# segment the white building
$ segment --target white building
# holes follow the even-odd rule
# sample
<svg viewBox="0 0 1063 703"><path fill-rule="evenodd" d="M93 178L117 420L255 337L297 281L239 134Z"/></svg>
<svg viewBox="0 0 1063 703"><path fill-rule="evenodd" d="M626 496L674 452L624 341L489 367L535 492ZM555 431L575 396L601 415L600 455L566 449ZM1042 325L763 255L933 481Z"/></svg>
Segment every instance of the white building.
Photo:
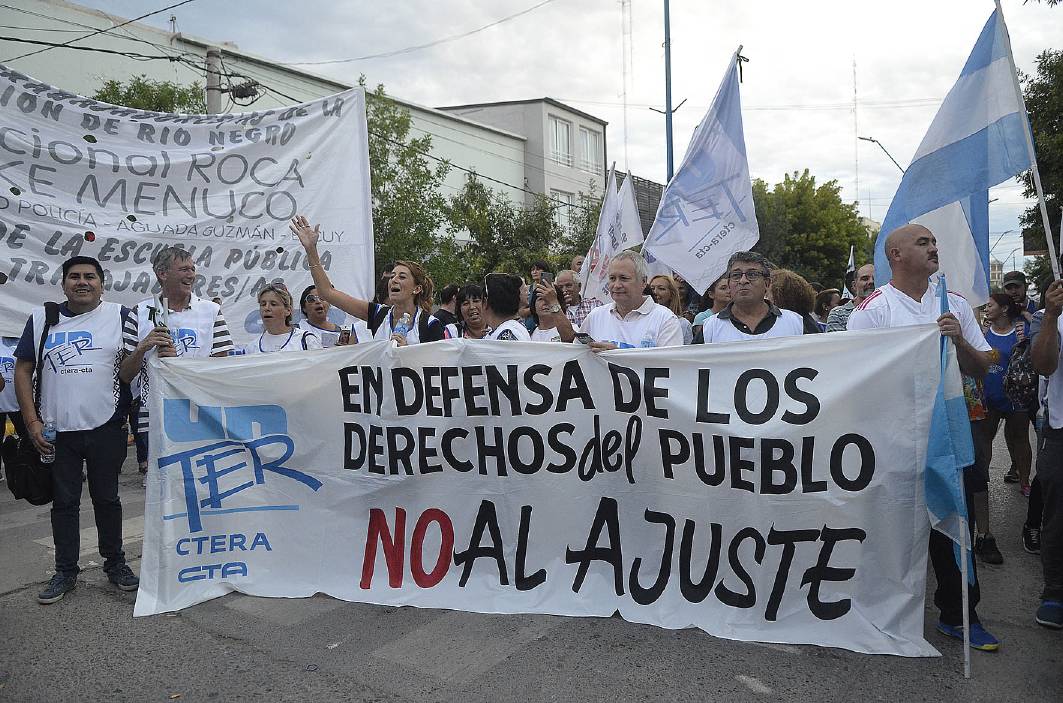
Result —
<svg viewBox="0 0 1063 703"><path fill-rule="evenodd" d="M605 186L605 137L607 122L548 97L539 99L486 103L441 107L441 111L493 126L525 137L525 177L529 190L546 194L553 200L571 205L576 203L579 193L603 195ZM560 224L567 226L567 208L559 208Z"/></svg>
<svg viewBox="0 0 1063 703"><path fill-rule="evenodd" d="M116 28L129 20L60 0L22 0L12 5L0 4L0 24L7 26L3 34L19 41L0 40L0 61L14 69L53 86L91 97L108 78L122 81L143 74L152 79L186 85L205 82L205 59L208 46L222 49L224 87L251 79L264 88L249 108L233 105L229 92L223 97L222 111L233 112L286 106L343 91L354 85L277 64L268 59L239 50L235 45L173 33L135 22ZM445 181L443 195L449 197L461 189L470 170L483 177L488 186L518 203L528 198L527 189L573 204L577 193L590 191L594 180L599 196L604 190L605 122L550 99L435 109L390 96L396 103L409 110L412 122L410 137L432 136L431 157L450 160L453 166ZM104 53L28 42L62 43L91 30L106 30L74 45L118 53Z"/></svg>

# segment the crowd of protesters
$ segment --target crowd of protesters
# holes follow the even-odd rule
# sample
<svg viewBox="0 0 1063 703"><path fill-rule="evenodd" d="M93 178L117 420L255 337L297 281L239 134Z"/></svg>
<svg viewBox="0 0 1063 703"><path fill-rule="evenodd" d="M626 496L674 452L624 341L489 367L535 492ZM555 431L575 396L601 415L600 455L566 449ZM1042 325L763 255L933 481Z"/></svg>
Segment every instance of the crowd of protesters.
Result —
<svg viewBox="0 0 1063 703"><path fill-rule="evenodd" d="M117 476L127 450L127 426L136 439L139 470L147 473L147 357L220 357L238 354L295 353L378 340L401 346L451 339L583 343L593 351L722 343L937 322L942 335L952 338L965 380L976 462L964 475L974 549L982 563L1003 563L992 529L988 495L993 441L1002 421L1012 468L1003 477L1031 500L1021 533L1024 550L1041 556L1045 581L1037 623L1063 629L1063 381L1059 339L1063 326L1063 282L1042 285L1039 310L1022 272L1006 274L1002 292L993 293L982 311L976 311L960 296L948 293L950 312L940 315L937 242L930 230L910 224L885 235L893 281L876 289L870 263L848 274L843 288L823 288L753 252L734 252L721 276L700 297L679 275L648 275L643 257L631 251L620 252L608 264L609 301L583 295L580 279L583 256L555 273L547 262L537 261L528 273L491 272L478 282L449 282L435 296L435 283L419 262L402 260L387 264L371 301L335 288L317 253L318 230L302 215L291 222L314 282L296 298L280 280L257 291L261 331L242 347L235 347L219 302L199 298L193 292L196 270L191 254L178 247L164 247L154 258L153 267L162 295L128 308L102 300L104 272L98 260L78 256L64 262L59 319L49 319L45 307L33 312L21 338L3 338L0 355L14 359L0 379L0 418L10 419L18 434L27 434L42 455L54 455L52 523L57 572L37 597L42 604L58 601L75 586L78 572L78 521L82 483L88 482L106 574L119 589L136 589L138 580L124 561ZM963 638L961 581L949 539L933 531L928 549L937 578L938 630L949 636ZM968 585L971 646L992 652L1000 643L978 620L979 585L976 578ZM39 364L42 355L79 336L92 340L49 364ZM1030 423L1037 424L1039 450L1035 463L1030 440ZM61 373L63 364L79 364L79 373ZM57 429L54 438L45 435L45 423ZM40 400L33 395L36 376Z"/></svg>

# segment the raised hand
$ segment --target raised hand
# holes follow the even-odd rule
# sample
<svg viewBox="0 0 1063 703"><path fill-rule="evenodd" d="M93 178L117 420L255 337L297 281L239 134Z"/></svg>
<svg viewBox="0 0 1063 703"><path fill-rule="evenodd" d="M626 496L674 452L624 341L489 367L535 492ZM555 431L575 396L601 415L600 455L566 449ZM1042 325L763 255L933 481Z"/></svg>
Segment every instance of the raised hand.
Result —
<svg viewBox="0 0 1063 703"><path fill-rule="evenodd" d="M298 215L292 219L289 226L291 231L297 236L302 246L308 251L316 247L320 234L320 225L316 225L312 228L306 216Z"/></svg>

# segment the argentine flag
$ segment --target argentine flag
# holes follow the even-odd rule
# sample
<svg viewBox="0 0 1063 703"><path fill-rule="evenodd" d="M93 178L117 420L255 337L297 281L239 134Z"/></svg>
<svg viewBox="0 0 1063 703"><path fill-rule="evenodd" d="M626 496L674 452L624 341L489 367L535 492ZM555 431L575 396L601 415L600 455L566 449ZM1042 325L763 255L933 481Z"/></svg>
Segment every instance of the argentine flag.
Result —
<svg viewBox="0 0 1063 703"><path fill-rule="evenodd" d="M974 464L975 458L972 435L961 375L955 348L949 337L941 336L941 374L931 418L924 478L926 503L932 526L959 544L961 531L967 529L968 516L963 485L962 471ZM950 312L945 277L941 277L938 287L941 314ZM965 543L970 550L970 539Z"/></svg>
<svg viewBox="0 0 1063 703"><path fill-rule="evenodd" d="M1026 111L1018 87L1005 23L999 5L984 27L958 79L944 101L906 171L884 219L875 252L876 285L882 286L892 278L884 247L887 234L906 223L922 224L935 234L939 249L940 271L947 276L953 291L961 294L975 307L989 299L989 248L988 189L1031 168L1031 156L1026 143Z"/></svg>

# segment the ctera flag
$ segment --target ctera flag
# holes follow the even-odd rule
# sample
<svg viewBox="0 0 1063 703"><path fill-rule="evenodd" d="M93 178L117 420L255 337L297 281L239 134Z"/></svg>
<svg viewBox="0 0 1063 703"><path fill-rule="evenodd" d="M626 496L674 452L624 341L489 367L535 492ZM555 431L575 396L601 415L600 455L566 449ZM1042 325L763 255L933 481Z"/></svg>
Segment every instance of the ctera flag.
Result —
<svg viewBox="0 0 1063 703"><path fill-rule="evenodd" d="M740 100L736 51L732 57L711 107L695 131L679 169L664 192L644 250L681 275L698 293L704 293L724 272L728 258L733 252L750 249L759 239L759 229L755 214L745 146Z"/></svg>
<svg viewBox="0 0 1063 703"><path fill-rule="evenodd" d="M1032 156L1026 142L1026 113L1016 81L1015 69L1002 13L998 6L984 27L956 83L949 92L901 180L881 227L883 236L908 223L922 224L934 233L939 247L940 271L947 275L953 290L965 296L974 307L988 300L989 248L988 189L1031 168ZM891 273L885 249L886 236L877 238L875 256L876 284L880 286L890 281Z"/></svg>
<svg viewBox="0 0 1063 703"><path fill-rule="evenodd" d="M608 288L608 265L617 252L642 244L644 238L632 181L629 173L617 194L615 179L615 172L611 170L601 211L596 235L580 272L583 296L587 298L596 298L606 304L611 300Z"/></svg>

